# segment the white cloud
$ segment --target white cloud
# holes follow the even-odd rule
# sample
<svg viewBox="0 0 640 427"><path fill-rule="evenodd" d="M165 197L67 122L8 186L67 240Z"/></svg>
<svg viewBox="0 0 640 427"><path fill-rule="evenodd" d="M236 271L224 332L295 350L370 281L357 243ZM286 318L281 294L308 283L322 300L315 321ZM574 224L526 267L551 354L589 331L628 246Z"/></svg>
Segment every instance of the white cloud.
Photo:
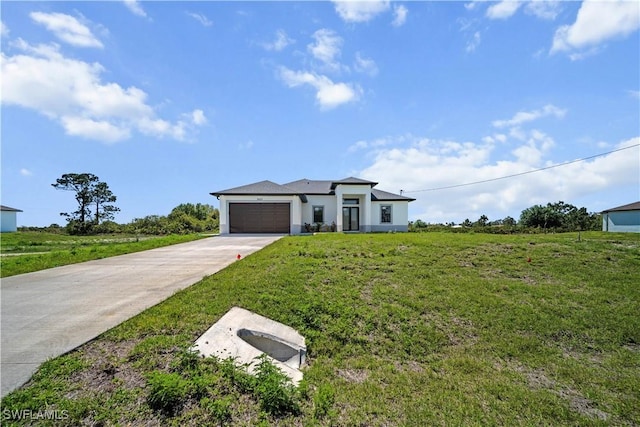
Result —
<svg viewBox="0 0 640 427"><path fill-rule="evenodd" d="M10 32L9 28L3 23L5 22L0 21L0 35L3 37L8 37Z"/></svg>
<svg viewBox="0 0 640 427"><path fill-rule="evenodd" d="M213 25L213 22L208 19L205 15L197 13L191 12L186 12L187 15L193 18L199 22L201 24L206 27L209 27Z"/></svg>
<svg viewBox="0 0 640 427"><path fill-rule="evenodd" d="M510 0L503 0L499 2L494 4L493 4L488 8L486 12L486 16L491 19L505 19L509 18L515 14L522 4L520 1Z"/></svg>
<svg viewBox="0 0 640 427"><path fill-rule="evenodd" d="M628 93L630 96L636 99L640 100L640 90L629 90Z"/></svg>
<svg viewBox="0 0 640 427"><path fill-rule="evenodd" d="M394 5L394 9L393 10L394 14L394 18L392 22L392 26L399 27L405 24L407 17L408 13L408 9L404 6L402 5L396 6L398 5Z"/></svg>
<svg viewBox="0 0 640 427"><path fill-rule="evenodd" d="M59 39L74 46L81 47L95 47L102 48L103 44L95 37L87 26L78 21L75 17L60 13L54 13L32 12L29 16L37 23L43 25Z"/></svg>
<svg viewBox="0 0 640 427"><path fill-rule="evenodd" d="M31 176L34 174L31 171L25 168L21 168L23 169L20 169L20 175L25 176Z"/></svg>
<svg viewBox="0 0 640 427"><path fill-rule="evenodd" d="M23 52L10 57L1 53L2 87L2 104L15 105L40 112L51 119L59 122L67 134L107 142L115 142L129 138L133 129L147 135L185 140L188 131L205 123L204 113L199 109L187 114L187 119L172 123L157 118L154 110L147 102L147 93L135 87L124 88L113 82L103 82L101 74L106 70L98 63L89 63L64 56L56 44L31 46L21 38L11 45Z"/></svg>
<svg viewBox="0 0 640 427"><path fill-rule="evenodd" d="M387 0L361 0L339 1L334 1L335 9L338 14L344 21L354 23L368 22L369 21L381 13L388 11L390 7L390 2Z"/></svg>
<svg viewBox="0 0 640 427"><path fill-rule="evenodd" d="M124 3L127 8L133 13L138 16L144 17L148 17L146 13L140 4L139 1L135 0L123 0Z"/></svg>
<svg viewBox="0 0 640 427"><path fill-rule="evenodd" d="M361 140L352 145L348 148L348 152L352 153L358 151L368 149L377 149L391 145L401 143L405 141L407 137L403 136L397 137L389 137L379 138L371 141Z"/></svg>
<svg viewBox="0 0 640 427"><path fill-rule="evenodd" d="M525 9L526 12L535 16L542 19L549 20L553 20L557 17L560 12L561 6L561 2L558 0L534 0L527 3Z"/></svg>
<svg viewBox="0 0 640 427"><path fill-rule="evenodd" d="M354 68L357 72L364 73L369 74L367 75L373 76L377 75L378 71L378 67L373 59L363 57L360 52L357 52L355 58L354 64Z"/></svg>
<svg viewBox="0 0 640 427"><path fill-rule="evenodd" d="M64 116L60 118L65 130L68 135L81 137L111 143L123 140L130 137L130 131L127 127L123 127L105 120L98 120L76 116Z"/></svg>
<svg viewBox="0 0 640 427"><path fill-rule="evenodd" d="M314 58L320 61L331 70L339 70L341 66L340 65L336 58L340 56L343 39L330 29L319 29L312 36L316 42L308 44L307 48Z"/></svg>
<svg viewBox="0 0 640 427"><path fill-rule="evenodd" d="M554 139L540 131L530 131L526 140L509 152L497 150L493 143L460 143L452 141L413 137L405 142L402 147L373 147L364 140L355 144L363 149L370 148L371 164L356 174L365 179L370 179L380 183L378 187L390 191L406 190L405 195L418 199L411 203L412 219L418 218L430 222L460 222L466 218L473 220L486 213L492 221L509 215L517 217L522 210L535 204L564 200L570 203L577 198L625 185L637 185L640 174L640 165L637 160L640 153L638 147L589 160L548 170L476 185L466 186L437 191L412 192L504 177L558 164L550 160ZM618 143L615 148L629 147L640 142L640 137Z"/></svg>
<svg viewBox="0 0 640 427"><path fill-rule="evenodd" d="M524 123L530 122L544 117L551 116L558 118L563 118L566 113L566 109L562 109L550 104L547 104L541 110L525 111L516 113L511 119L505 120L497 120L492 122L493 126L498 128L511 127L516 127Z"/></svg>
<svg viewBox="0 0 640 427"><path fill-rule="evenodd" d="M264 43L262 45L266 50L273 51L281 51L291 44L295 43L295 40L289 37L284 30L280 29L276 31L276 36L274 42Z"/></svg>
<svg viewBox="0 0 640 427"><path fill-rule="evenodd" d="M471 40L467 43L466 47L466 51L469 53L474 52L479 45L481 41L481 35L479 31L476 31L473 36Z"/></svg>
<svg viewBox="0 0 640 427"><path fill-rule="evenodd" d="M569 53L569 57L571 61L576 61L585 59L585 58L593 56L598 54L603 50L603 46L596 46L598 47L593 47L586 50L578 51Z"/></svg>
<svg viewBox="0 0 640 427"><path fill-rule="evenodd" d="M179 120L175 123L172 123L165 120L148 117L142 117L136 124L136 126L140 132L146 135L162 138L163 137L170 137L179 141L184 141L186 137L187 129L190 125L189 123L183 120Z"/></svg>
<svg viewBox="0 0 640 427"><path fill-rule="evenodd" d="M479 2L479 0L471 0L473 1L464 4L465 9L470 10L468 11L474 10L477 6Z"/></svg>
<svg viewBox="0 0 640 427"><path fill-rule="evenodd" d="M191 114L191 120L193 124L199 126L203 125L207 123L207 119L206 118L203 111L199 109L195 109Z"/></svg>
<svg viewBox="0 0 640 427"><path fill-rule="evenodd" d="M518 164L534 167L540 167L543 158L543 154L547 153L555 144L553 139L539 130L533 130L522 139L525 139L525 144L517 147L511 152L514 156Z"/></svg>
<svg viewBox="0 0 640 427"><path fill-rule="evenodd" d="M579 10L575 22L571 25L564 25L558 28L555 33L550 53L563 52L594 48L608 40L627 36L640 28L640 3L636 1L597 1L585 0ZM577 55L572 59L580 59L584 56Z"/></svg>
<svg viewBox="0 0 640 427"><path fill-rule="evenodd" d="M309 72L291 70L283 66L279 70L280 77L286 85L292 88L304 85L309 85L316 89L316 100L321 109L331 109L343 104L358 100L362 90L357 86L346 83L335 83L325 76Z"/></svg>

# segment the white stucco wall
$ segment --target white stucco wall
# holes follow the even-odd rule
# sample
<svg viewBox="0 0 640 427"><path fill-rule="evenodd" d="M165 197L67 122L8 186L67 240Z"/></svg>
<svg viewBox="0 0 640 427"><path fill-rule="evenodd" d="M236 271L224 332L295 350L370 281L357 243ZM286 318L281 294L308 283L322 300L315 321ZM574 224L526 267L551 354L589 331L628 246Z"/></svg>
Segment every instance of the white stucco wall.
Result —
<svg viewBox="0 0 640 427"><path fill-rule="evenodd" d="M0 224L0 232L17 232L17 212L13 211L1 211Z"/></svg>
<svg viewBox="0 0 640 427"><path fill-rule="evenodd" d="M307 203L302 203L302 217L301 224L313 224L313 206L324 206L324 223L329 225L333 222L337 223L337 206L336 197L332 195L328 196L322 195L307 195Z"/></svg>
<svg viewBox="0 0 640 427"><path fill-rule="evenodd" d="M404 232L408 231L408 202L400 201L376 201L372 203L372 231L393 231ZM381 223L381 205L392 205L391 223Z"/></svg>
<svg viewBox="0 0 640 427"><path fill-rule="evenodd" d="M290 222L291 225L290 230L290 234L299 234L301 231L302 204L299 196L227 196L223 195L219 197L220 207L220 234L229 234L229 203L279 203L290 203L291 207L290 212L291 217Z"/></svg>

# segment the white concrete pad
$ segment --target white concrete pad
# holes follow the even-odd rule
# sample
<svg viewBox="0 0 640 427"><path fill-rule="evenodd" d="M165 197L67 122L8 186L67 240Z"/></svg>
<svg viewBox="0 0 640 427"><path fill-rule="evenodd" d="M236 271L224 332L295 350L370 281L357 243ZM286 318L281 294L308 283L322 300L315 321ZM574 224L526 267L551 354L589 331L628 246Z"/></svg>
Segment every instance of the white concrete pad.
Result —
<svg viewBox="0 0 640 427"><path fill-rule="evenodd" d="M234 307L222 317L195 342L194 349L203 357L215 356L221 359L234 358L237 365L248 365L248 372L253 373L256 366L256 358L264 354L268 356L271 362L285 373L292 381L295 386L302 380L303 374L299 369L304 365L306 356L306 346L304 337L291 327L239 307Z"/></svg>

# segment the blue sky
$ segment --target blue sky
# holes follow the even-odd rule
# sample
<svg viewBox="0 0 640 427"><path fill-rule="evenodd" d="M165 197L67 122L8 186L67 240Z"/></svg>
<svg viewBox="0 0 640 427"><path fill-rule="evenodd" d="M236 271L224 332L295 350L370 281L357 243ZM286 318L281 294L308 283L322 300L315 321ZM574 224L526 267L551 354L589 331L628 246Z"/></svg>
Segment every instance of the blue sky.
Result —
<svg viewBox="0 0 640 427"><path fill-rule="evenodd" d="M518 215L527 207L561 200L596 211L640 200L640 3L635 1L433 2L158 2L2 2L2 204L21 209L18 225L65 224L59 213L76 209L73 194L54 190L50 185L64 173L92 172L108 183L121 210L116 219L119 223L152 214L166 215L181 202L218 204L210 192L268 179L281 184L299 179L339 179L352 175L379 182L377 188L417 198L410 205L410 218L433 222L475 220L484 213L491 220ZM422 191L521 173L622 148L626 149L582 162L504 180L437 191Z"/></svg>

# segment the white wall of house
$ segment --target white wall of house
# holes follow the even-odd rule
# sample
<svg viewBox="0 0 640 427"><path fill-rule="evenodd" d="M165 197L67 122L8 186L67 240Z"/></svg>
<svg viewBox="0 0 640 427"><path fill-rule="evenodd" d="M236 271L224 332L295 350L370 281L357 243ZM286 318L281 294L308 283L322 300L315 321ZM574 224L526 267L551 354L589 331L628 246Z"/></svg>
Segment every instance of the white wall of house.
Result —
<svg viewBox="0 0 640 427"><path fill-rule="evenodd" d="M616 232L635 232L640 233L640 211L616 211L603 213L602 217L603 221L603 231Z"/></svg>
<svg viewBox="0 0 640 427"><path fill-rule="evenodd" d="M17 212L13 211L1 211L0 224L0 232L17 232Z"/></svg>
<svg viewBox="0 0 640 427"><path fill-rule="evenodd" d="M408 203L399 201L374 201L372 204L372 224L371 222L372 231L376 232L385 231L393 231L404 232L408 231ZM382 206L391 206L391 223L382 223Z"/></svg>
<svg viewBox="0 0 640 427"><path fill-rule="evenodd" d="M333 222L337 223L337 208L336 197L332 195L307 195L307 203L302 203L302 224L314 224L314 219L313 214L315 206L324 206L324 214L323 223L329 225Z"/></svg>
<svg viewBox="0 0 640 427"><path fill-rule="evenodd" d="M220 234L229 234L229 203L290 203L291 207L290 212L291 217L290 222L291 226L290 231L291 234L300 234L302 227L301 221L302 213L302 202L298 196L269 196L265 195L249 196L245 196L221 195L219 199L220 205L220 222L219 226Z"/></svg>

